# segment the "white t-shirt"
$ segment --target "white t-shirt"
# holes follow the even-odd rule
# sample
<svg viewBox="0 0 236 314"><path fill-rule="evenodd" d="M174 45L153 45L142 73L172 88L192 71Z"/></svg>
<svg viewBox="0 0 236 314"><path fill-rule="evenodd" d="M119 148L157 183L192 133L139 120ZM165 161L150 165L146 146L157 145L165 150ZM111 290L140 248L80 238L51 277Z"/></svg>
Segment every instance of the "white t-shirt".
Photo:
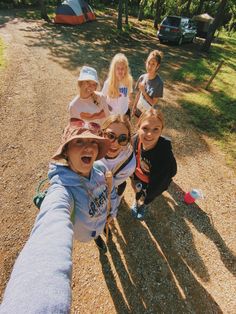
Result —
<svg viewBox="0 0 236 314"><path fill-rule="evenodd" d="M94 101L91 97L84 99L82 98L78 95L73 99L69 105L69 108L70 118L78 118L87 121L91 121L97 123L101 126L104 121L110 114L106 101L104 96L97 92L96 91L96 95L98 95L98 104L94 103Z"/></svg>
<svg viewBox="0 0 236 314"><path fill-rule="evenodd" d="M129 144L125 149L119 153L119 155L112 159L107 158L105 157L100 160L95 162L95 166L97 162L98 163L102 163L108 170L112 171L113 175L113 183L115 187L117 187L129 178L134 172L136 167L136 158L134 153L132 158L126 166L117 173L114 176L114 174L118 168L119 169L122 164L128 159L133 152L133 147Z"/></svg>
<svg viewBox="0 0 236 314"><path fill-rule="evenodd" d="M113 114L120 114L125 115L128 110L129 106L129 93L132 92L132 91L133 90L129 91L127 86L121 85L119 87L119 93L120 93L119 97L115 98L112 98L108 96L108 80L106 80L102 89L102 92L105 97L106 97L106 101L109 106L110 113Z"/></svg>

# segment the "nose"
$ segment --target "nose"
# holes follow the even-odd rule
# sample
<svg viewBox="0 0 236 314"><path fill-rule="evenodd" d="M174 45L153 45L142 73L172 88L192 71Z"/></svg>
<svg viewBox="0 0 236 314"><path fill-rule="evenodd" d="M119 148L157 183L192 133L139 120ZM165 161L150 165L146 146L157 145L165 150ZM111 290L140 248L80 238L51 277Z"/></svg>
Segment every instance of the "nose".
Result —
<svg viewBox="0 0 236 314"><path fill-rule="evenodd" d="M88 152L88 151L92 151L92 146L93 148L92 143L88 142L87 141L84 145L84 150Z"/></svg>

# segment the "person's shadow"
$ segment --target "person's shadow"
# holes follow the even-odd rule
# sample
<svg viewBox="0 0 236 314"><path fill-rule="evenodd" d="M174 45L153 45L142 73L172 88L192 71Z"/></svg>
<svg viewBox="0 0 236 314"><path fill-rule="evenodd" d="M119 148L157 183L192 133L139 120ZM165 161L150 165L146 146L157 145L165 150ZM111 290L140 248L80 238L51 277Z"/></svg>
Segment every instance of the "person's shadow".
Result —
<svg viewBox="0 0 236 314"><path fill-rule="evenodd" d="M104 276L118 314L119 313L223 313L219 306L197 279L198 277L207 282L209 278L209 273L195 246L191 229L185 221L187 216L183 215L185 205L179 206L171 198L160 196L152 205L143 224L133 218L126 203L122 202L117 220L117 230L113 230L112 236L109 240L108 245L112 260L111 265L106 255L100 255ZM193 222L200 214L206 229L211 229L211 239L217 242L221 249L222 254L229 253L220 236L210 223L205 213L199 208L197 216L192 215L191 221L199 230L202 223ZM177 186L173 184L169 193L173 194Z"/></svg>

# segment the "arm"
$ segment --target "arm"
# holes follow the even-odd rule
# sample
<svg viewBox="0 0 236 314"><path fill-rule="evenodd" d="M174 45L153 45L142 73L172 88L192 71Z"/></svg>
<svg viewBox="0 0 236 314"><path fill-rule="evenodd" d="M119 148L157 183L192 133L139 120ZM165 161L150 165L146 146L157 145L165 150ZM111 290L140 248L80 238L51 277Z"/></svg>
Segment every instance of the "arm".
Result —
<svg viewBox="0 0 236 314"><path fill-rule="evenodd" d="M155 170L157 171L152 171L150 179L150 182L147 189L147 192L144 203L149 204L156 197L163 193L164 191L168 189L168 187L172 180L172 177L176 174L177 170L177 164L175 158L171 149L170 150L167 156L160 162L160 166Z"/></svg>
<svg viewBox="0 0 236 314"><path fill-rule="evenodd" d="M158 100L158 97L153 97L153 98L149 96L150 95L146 92L145 88L145 84L144 82L140 82L139 85L139 90L142 94L145 99L149 104L153 106L157 104Z"/></svg>
<svg viewBox="0 0 236 314"><path fill-rule="evenodd" d="M138 101L140 96L140 91L138 91L138 92L135 96L135 98L132 109L132 115L134 115L136 110Z"/></svg>
<svg viewBox="0 0 236 314"><path fill-rule="evenodd" d="M69 313L71 301L71 280L72 260L71 256L72 252L72 247L73 227L70 218L70 212L72 205L72 198L64 187L56 185L50 188L43 202L30 236L22 251L18 257L13 269L11 276L6 289L0 311L2 313Z"/></svg>

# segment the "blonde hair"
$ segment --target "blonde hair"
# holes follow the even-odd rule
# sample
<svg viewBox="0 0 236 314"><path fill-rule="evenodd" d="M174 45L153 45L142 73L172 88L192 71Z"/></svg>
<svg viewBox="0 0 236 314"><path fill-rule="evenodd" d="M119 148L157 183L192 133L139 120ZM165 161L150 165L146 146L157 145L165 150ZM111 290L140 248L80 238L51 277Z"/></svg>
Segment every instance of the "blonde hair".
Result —
<svg viewBox="0 0 236 314"><path fill-rule="evenodd" d="M126 69L126 73L124 79L122 80L122 84L124 84L128 89L128 95L129 95L132 89L133 81L132 75L131 75L128 61L127 57L123 54L121 53L117 53L113 58L110 65L108 76L108 96L112 98L116 98L119 97L119 82L115 74L116 66L118 63L122 63L125 65Z"/></svg>
<svg viewBox="0 0 236 314"><path fill-rule="evenodd" d="M158 64L162 64L161 63L163 57L163 53L162 52L158 50L155 50L151 52L150 53L147 58L146 60L146 64L150 59L155 59Z"/></svg>
<svg viewBox="0 0 236 314"><path fill-rule="evenodd" d="M164 127L164 118L163 113L159 110L161 109L152 109L154 108L150 109L144 112L140 117L137 124L138 128L140 127L143 121L151 117L153 117L160 121L162 124L162 130Z"/></svg>
<svg viewBox="0 0 236 314"><path fill-rule="evenodd" d="M124 125L127 129L128 131L128 135L131 140L131 125L128 118L124 115L116 114L117 115L112 115L107 118L103 123L101 129L102 127L102 131L105 131L111 124L116 123L120 123Z"/></svg>

